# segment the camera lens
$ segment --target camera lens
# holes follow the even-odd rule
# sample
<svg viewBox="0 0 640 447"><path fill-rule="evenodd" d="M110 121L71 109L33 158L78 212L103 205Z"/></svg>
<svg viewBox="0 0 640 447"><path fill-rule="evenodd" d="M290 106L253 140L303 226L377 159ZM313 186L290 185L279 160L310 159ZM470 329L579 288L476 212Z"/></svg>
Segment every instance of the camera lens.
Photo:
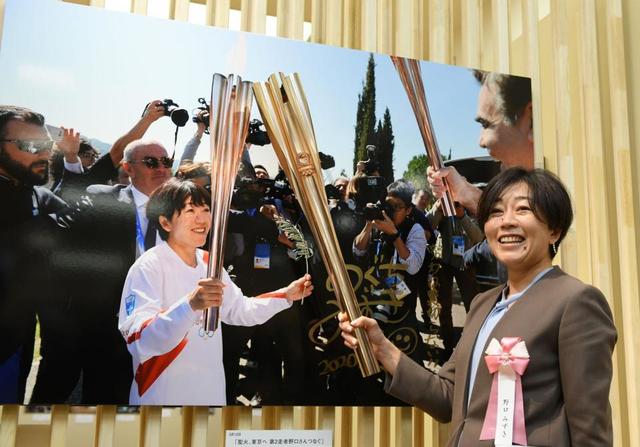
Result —
<svg viewBox="0 0 640 447"><path fill-rule="evenodd" d="M181 127L185 125L187 122L189 118L189 116L188 112L184 109L174 109L170 114L172 122L177 126Z"/></svg>

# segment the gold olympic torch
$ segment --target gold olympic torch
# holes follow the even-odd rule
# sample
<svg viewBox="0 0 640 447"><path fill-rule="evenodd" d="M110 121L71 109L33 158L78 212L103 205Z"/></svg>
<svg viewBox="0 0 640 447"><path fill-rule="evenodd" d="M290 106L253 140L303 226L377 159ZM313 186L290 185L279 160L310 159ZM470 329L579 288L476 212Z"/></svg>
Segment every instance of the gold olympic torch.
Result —
<svg viewBox="0 0 640 447"><path fill-rule="evenodd" d="M421 70L418 60L392 56L390 56L400 77L402 83L406 91L417 121L420 132L432 167L437 170L443 167L443 162L434 131L427 102L421 75ZM448 217L455 217L454 201L448 188L440 200L444 215ZM446 178L442 180L447 187Z"/></svg>
<svg viewBox="0 0 640 447"><path fill-rule="evenodd" d="M308 105L298 74L288 75L280 74L279 78L273 73L265 83L254 82L254 94L267 131L280 163L293 187L310 226L338 300L341 309L347 313L350 321L362 315L346 268L329 212L328 203L321 175L321 170L314 130ZM356 355L362 375L366 377L378 373L380 369L372 350L368 337L363 329L356 329L358 344Z"/></svg>
<svg viewBox="0 0 640 447"><path fill-rule="evenodd" d="M236 174L243 151L248 129L253 98L252 82L242 80L239 76L231 74L228 78L216 72L213 77L212 84L210 120L211 174L211 203L212 223L209 236L209 247L210 253L208 262L207 277L221 279L222 275L228 216ZM212 336L218 325L218 307L204 309L201 335Z"/></svg>

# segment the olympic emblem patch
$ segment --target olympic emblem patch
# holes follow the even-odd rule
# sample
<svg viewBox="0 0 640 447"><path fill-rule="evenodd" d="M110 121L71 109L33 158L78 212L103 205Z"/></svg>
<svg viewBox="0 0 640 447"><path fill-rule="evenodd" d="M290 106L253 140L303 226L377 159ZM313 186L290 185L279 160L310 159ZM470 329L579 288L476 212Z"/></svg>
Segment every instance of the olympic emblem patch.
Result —
<svg viewBox="0 0 640 447"><path fill-rule="evenodd" d="M136 297L134 294L132 294L125 298L125 309L127 316L131 315L131 314L135 307Z"/></svg>

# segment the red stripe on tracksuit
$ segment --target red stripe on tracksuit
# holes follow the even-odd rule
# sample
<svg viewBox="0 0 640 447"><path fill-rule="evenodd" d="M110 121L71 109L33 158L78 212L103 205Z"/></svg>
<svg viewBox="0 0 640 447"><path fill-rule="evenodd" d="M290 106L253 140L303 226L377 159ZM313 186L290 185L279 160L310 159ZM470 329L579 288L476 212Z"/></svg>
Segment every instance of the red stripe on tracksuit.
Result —
<svg viewBox="0 0 640 447"><path fill-rule="evenodd" d="M138 386L138 393L140 397L146 392L167 367L171 364L184 348L189 340L185 337L177 346L167 353L153 357L140 364L137 369L135 375L135 380Z"/></svg>
<svg viewBox="0 0 640 447"><path fill-rule="evenodd" d="M143 322L139 330L130 335L127 339L127 344L130 344L134 342L140 338L141 336L142 331L158 316L156 314L155 316Z"/></svg>
<svg viewBox="0 0 640 447"><path fill-rule="evenodd" d="M275 292L270 292L259 295L255 298L287 298L287 297L286 293L282 292L277 292L273 291Z"/></svg>

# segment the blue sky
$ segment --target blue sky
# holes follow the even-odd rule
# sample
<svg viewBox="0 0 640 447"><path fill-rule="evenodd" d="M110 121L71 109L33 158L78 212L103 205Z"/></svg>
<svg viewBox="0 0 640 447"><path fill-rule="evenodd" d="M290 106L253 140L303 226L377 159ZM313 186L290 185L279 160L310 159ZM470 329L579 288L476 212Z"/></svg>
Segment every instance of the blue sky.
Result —
<svg viewBox="0 0 640 447"><path fill-rule="evenodd" d="M49 124L77 128L84 135L111 143L136 122L145 104L152 99L171 98L189 111L197 106L197 97L210 97L211 75L216 72L238 74L248 81L265 80L273 72L299 72L308 98L320 150L333 155L337 164L334 175L342 169L351 170L357 97L361 90L369 53L264 36L74 5L52 0L7 0L0 58L1 103L26 106L43 113ZM446 154L451 147L454 159L487 154L477 144L480 127L474 120L479 87L468 69L422 62L423 78L437 138L442 152ZM415 119L405 92L388 56L376 55L377 118L381 118L387 106L390 110L396 143L394 165L396 177L400 176L413 156L425 152ZM153 124L146 136L160 140L171 150L175 128L167 117ZM251 153L253 160L274 166L275 160L269 148L252 148ZM179 133L177 154L196 129L190 121ZM204 139L196 158L208 158L208 139ZM260 116L254 105L255 117Z"/></svg>

